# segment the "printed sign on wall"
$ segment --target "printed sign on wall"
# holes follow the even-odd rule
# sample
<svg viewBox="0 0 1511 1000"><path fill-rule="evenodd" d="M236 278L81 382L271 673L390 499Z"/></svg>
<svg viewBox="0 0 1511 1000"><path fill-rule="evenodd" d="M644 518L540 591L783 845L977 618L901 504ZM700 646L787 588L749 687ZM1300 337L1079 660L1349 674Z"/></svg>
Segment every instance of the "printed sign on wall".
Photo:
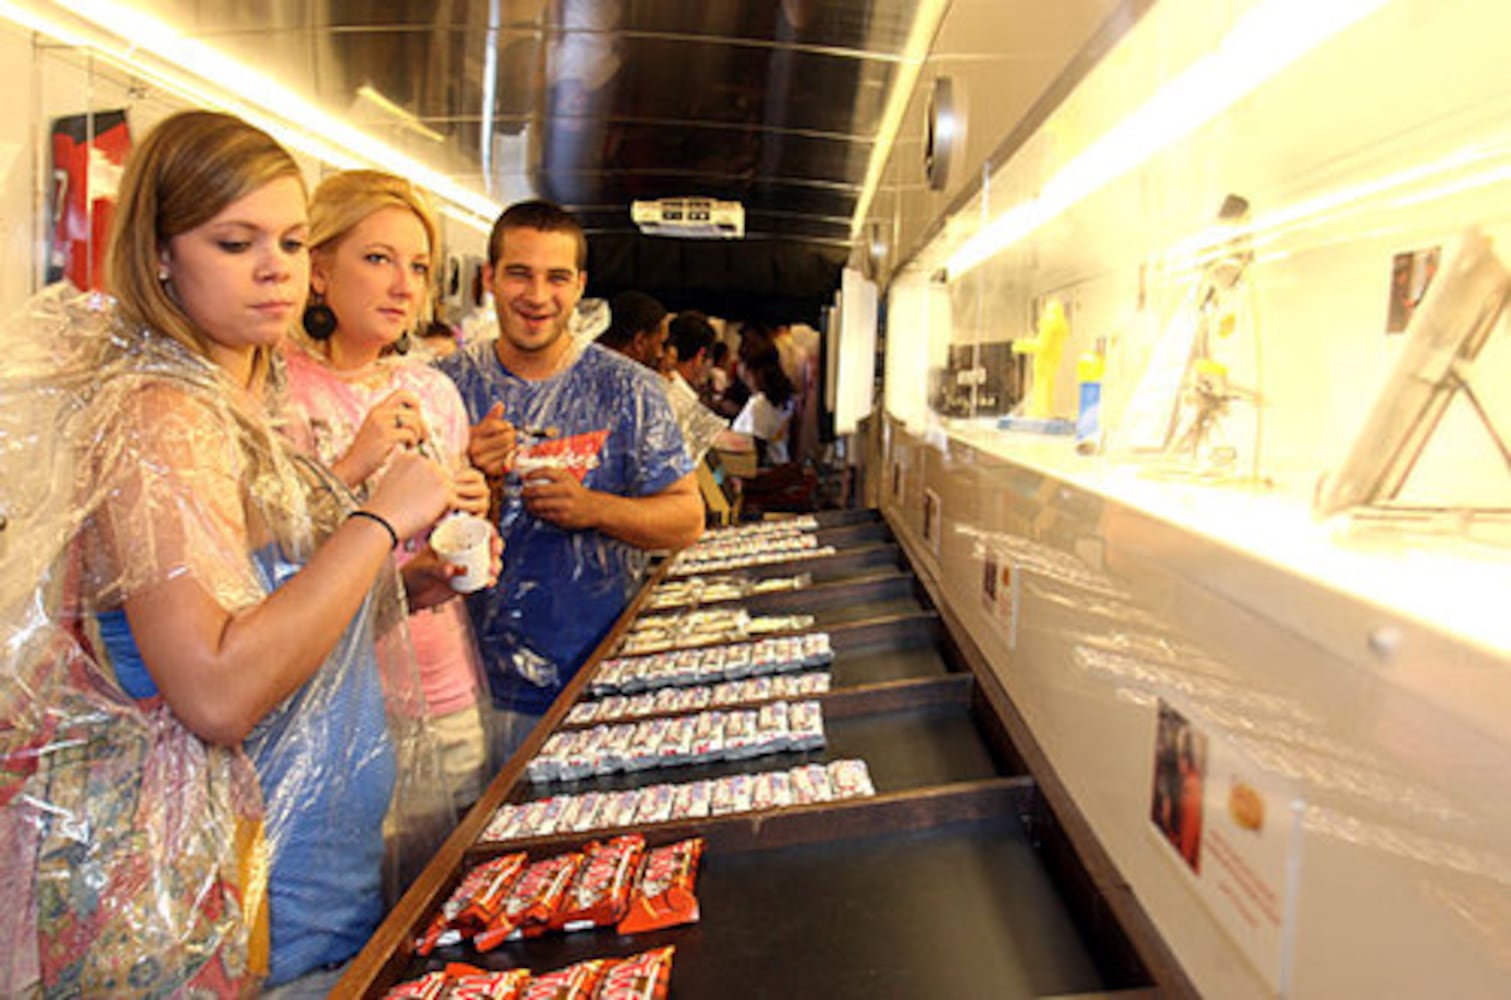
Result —
<svg viewBox="0 0 1511 1000"><path fill-rule="evenodd" d="M1149 821L1210 912L1280 996L1287 992L1295 921L1294 904L1299 872L1301 801L1279 779L1260 769L1238 748L1182 709L1161 698L1158 702Z"/></svg>
<svg viewBox="0 0 1511 1000"><path fill-rule="evenodd" d="M982 599L984 608L991 617L1003 625L1007 633L1008 649L1015 649L1019 601L1018 589L1021 570L1011 561L1001 557L989 550L984 553L982 573Z"/></svg>
<svg viewBox="0 0 1511 1000"><path fill-rule="evenodd" d="M82 290L103 290L106 243L117 195L118 184L131 143L125 111L118 110L60 117L52 122L50 143L52 175L46 280L50 283L66 279Z"/></svg>

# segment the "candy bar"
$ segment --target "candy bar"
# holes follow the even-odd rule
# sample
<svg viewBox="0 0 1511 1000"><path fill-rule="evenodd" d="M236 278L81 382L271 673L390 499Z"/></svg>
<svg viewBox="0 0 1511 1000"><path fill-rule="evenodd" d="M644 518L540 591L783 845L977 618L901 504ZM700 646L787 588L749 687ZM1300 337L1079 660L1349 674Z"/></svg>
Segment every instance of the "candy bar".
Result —
<svg viewBox="0 0 1511 1000"><path fill-rule="evenodd" d="M714 710L698 714L696 718L692 748L692 757L695 761L704 762L722 759L724 754L724 733L726 722L725 713Z"/></svg>
<svg viewBox="0 0 1511 1000"><path fill-rule="evenodd" d="M671 819L682 821L707 818L710 812L711 798L711 782L705 779L701 779L674 786Z"/></svg>
<svg viewBox="0 0 1511 1000"><path fill-rule="evenodd" d="M832 762L827 767L830 783L836 799L844 799L875 795L875 789L870 777L868 767L862 759L846 759Z"/></svg>
<svg viewBox="0 0 1511 1000"><path fill-rule="evenodd" d="M610 961L606 959L592 959L549 973L536 976L530 982L522 1000L592 1000Z"/></svg>
<svg viewBox="0 0 1511 1000"><path fill-rule="evenodd" d="M459 912L450 922L450 928L458 931L461 936L474 936L492 923L504 906L515 883L525 869L527 858L524 853L513 853L490 859L473 870L482 874L482 881Z"/></svg>
<svg viewBox="0 0 1511 1000"><path fill-rule="evenodd" d="M747 774L736 774L715 780L712 787L710 813L715 816L747 812L751 810L753 793L751 776Z"/></svg>
<svg viewBox="0 0 1511 1000"><path fill-rule="evenodd" d="M526 778L532 782L543 782L554 780L559 773L560 763L565 758L565 751L576 739L575 732L570 731L552 733L538 752L526 765Z"/></svg>
<svg viewBox="0 0 1511 1000"><path fill-rule="evenodd" d="M529 865L516 881L504 905L487 927L473 938L473 944L480 951L487 951L512 938L537 936L545 931L583 860L583 854L573 852L535 862Z"/></svg>
<svg viewBox="0 0 1511 1000"><path fill-rule="evenodd" d="M675 687L666 687L661 689L654 695L651 706L653 711L660 714L668 714L676 711L680 701L680 689Z"/></svg>
<svg viewBox="0 0 1511 1000"><path fill-rule="evenodd" d="M436 971L427 974L417 979L398 984L384 994L384 1000L440 1000L445 996L447 988L447 978L444 972Z"/></svg>
<svg viewBox="0 0 1511 1000"><path fill-rule="evenodd" d="M657 784L642 789L639 804L634 817L634 823L640 825L664 822L670 818L674 794L670 784Z"/></svg>
<svg viewBox="0 0 1511 1000"><path fill-rule="evenodd" d="M446 1000L518 1000L523 997L531 978L529 969L511 969L491 972L454 962L447 967L446 974L449 980L449 991L446 995Z"/></svg>
<svg viewBox="0 0 1511 1000"><path fill-rule="evenodd" d="M585 701L572 706L564 720L564 724L570 726L580 726L592 723L600 710L602 704L592 701Z"/></svg>
<svg viewBox="0 0 1511 1000"><path fill-rule="evenodd" d="M693 838L647 851L640 876L632 894L627 915L619 924L618 931L622 934L640 933L696 922L700 917L698 901L694 892L700 858L704 848L704 841L700 838Z"/></svg>
<svg viewBox="0 0 1511 1000"><path fill-rule="evenodd" d="M802 638L803 661L806 666L811 667L819 666L832 662L834 657L829 634L825 632L815 632L806 634Z"/></svg>
<svg viewBox="0 0 1511 1000"><path fill-rule="evenodd" d="M825 693L832 689L832 674L820 670L819 672L805 673L791 679L793 683L791 693L803 695L808 695Z"/></svg>
<svg viewBox="0 0 1511 1000"><path fill-rule="evenodd" d="M633 824L641 793L641 789L627 789L606 793L599 811L598 822L598 829L610 829Z"/></svg>
<svg viewBox="0 0 1511 1000"><path fill-rule="evenodd" d="M666 946L624 959L609 966L595 994L596 1000L665 1000L668 993L674 946Z"/></svg>
<svg viewBox="0 0 1511 1000"><path fill-rule="evenodd" d="M765 703L757 712L756 735L757 747L761 753L772 753L786 751L791 745L788 716L788 704L783 701Z"/></svg>
<svg viewBox="0 0 1511 1000"><path fill-rule="evenodd" d="M815 701L802 701L791 704L787 714L787 721L789 729L789 745L792 750L804 751L822 748L826 743L826 739L822 713L819 703Z"/></svg>
<svg viewBox="0 0 1511 1000"><path fill-rule="evenodd" d="M517 836L518 821L522 806L507 803L498 807L489 821L479 839L483 841L492 841L507 840Z"/></svg>
<svg viewBox="0 0 1511 1000"><path fill-rule="evenodd" d="M674 766L689 763L693 758L693 747L696 725L696 715L671 718L657 752L657 766Z"/></svg>
<svg viewBox="0 0 1511 1000"><path fill-rule="evenodd" d="M752 810L759 811L784 807L792 804L789 778L787 772L777 771L762 773L754 776L752 784Z"/></svg>
<svg viewBox="0 0 1511 1000"><path fill-rule="evenodd" d="M647 720L636 725L626 762L626 770L633 771L643 770L656 765L660 746L667 732L669 725L668 720L661 718Z"/></svg>
<svg viewBox="0 0 1511 1000"><path fill-rule="evenodd" d="M816 763L793 768L789 773L792 800L794 805L802 805L827 802L832 800L834 796L827 769L821 764Z"/></svg>
<svg viewBox="0 0 1511 1000"><path fill-rule="evenodd" d="M442 943L441 939L452 923L472 899L487 884L491 873L481 866L472 869L464 875L458 885L432 918L425 931L416 943L416 953L427 956L437 946Z"/></svg>
<svg viewBox="0 0 1511 1000"><path fill-rule="evenodd" d="M557 831L561 816L569 797L563 796L554 796L547 799L541 800L538 808L526 812L521 821L521 837L542 837L551 835Z"/></svg>
<svg viewBox="0 0 1511 1000"><path fill-rule="evenodd" d="M637 835L625 835L603 843L593 842L584 848L584 858L561 904L551 918L550 927L570 932L615 924L627 914L631 892L645 847L644 839Z"/></svg>
<svg viewBox="0 0 1511 1000"><path fill-rule="evenodd" d="M569 825L565 816L562 823L558 825L561 830L571 832L583 832L597 828L599 824L599 813L606 797L604 793L593 791L574 797L576 806Z"/></svg>
<svg viewBox="0 0 1511 1000"><path fill-rule="evenodd" d="M760 754L759 739L757 731L758 712L753 709L731 711L725 714L724 743L724 758L733 760L752 757Z"/></svg>

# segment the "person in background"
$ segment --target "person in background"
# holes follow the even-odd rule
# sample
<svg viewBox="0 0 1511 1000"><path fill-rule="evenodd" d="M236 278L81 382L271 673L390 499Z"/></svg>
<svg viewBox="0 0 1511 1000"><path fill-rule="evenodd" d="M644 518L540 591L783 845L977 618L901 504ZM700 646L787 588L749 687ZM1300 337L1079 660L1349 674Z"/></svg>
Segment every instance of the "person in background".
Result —
<svg viewBox="0 0 1511 1000"><path fill-rule="evenodd" d="M687 546L701 534L704 512L683 439L656 374L595 343L577 344L567 328L586 285L586 240L578 220L551 203L536 201L513 205L498 218L490 237L486 279L496 299L498 338L470 345L439 365L456 383L474 423L469 455L497 484L495 511L511 557L497 587L468 597L496 710L494 765L512 753L611 627L642 581L649 551Z"/></svg>
<svg viewBox="0 0 1511 1000"><path fill-rule="evenodd" d="M727 343L722 340L715 340L709 348L707 354L708 363L702 383L694 386L706 405L723 416L730 417L737 415L738 409L727 402L725 397L730 388L733 377L730 370L733 356Z"/></svg>
<svg viewBox="0 0 1511 1000"><path fill-rule="evenodd" d="M355 170L330 175L317 188L310 207L311 308L305 311L304 337L291 342L285 351L292 416L286 431L297 446L334 470L360 496L368 495L397 452L416 448L451 469L458 509L486 516L490 492L483 476L466 457L470 427L465 409L453 383L432 367L395 350L410 341L410 329L427 324L438 228L428 204L407 180L379 171ZM431 731L438 744L449 799L457 810L465 810L480 796L487 777L487 747L479 705L481 665L462 602L453 601L412 613L408 629L420 671Z"/></svg>
<svg viewBox="0 0 1511 1000"><path fill-rule="evenodd" d="M663 386L682 433L687 453L696 467L709 449L728 436L727 419L706 407L692 386L691 380L702 378L702 370L706 365L706 352L714 337L714 331L707 317L700 312L689 310L679 314L670 322L669 339L662 358L665 368Z"/></svg>
<svg viewBox="0 0 1511 1000"><path fill-rule="evenodd" d="M692 393L697 394L699 386L705 384L711 365L709 350L715 343L715 333L706 315L696 310L687 310L677 314L671 321L668 329L667 354L674 356L670 377L680 380Z"/></svg>
<svg viewBox="0 0 1511 1000"><path fill-rule="evenodd" d="M610 299L610 325L596 341L655 371L661 371L668 335L668 313L665 307L652 296L636 291L624 291Z"/></svg>
<svg viewBox="0 0 1511 1000"><path fill-rule="evenodd" d="M749 435L756 439L761 466L781 465L790 461L788 442L795 402L795 392L774 350L752 358L746 365L746 371L754 392L732 424L732 431Z"/></svg>
<svg viewBox="0 0 1511 1000"><path fill-rule="evenodd" d="M0 912L34 914L29 924L3 921L7 995L237 995L255 990L264 975L275 996L325 995L342 964L368 940L382 915L383 826L412 760L403 730L391 730L384 698L419 692L405 644L378 644L377 632L402 619L403 598L392 555L400 540L420 534L454 499L448 470L422 455L402 451L360 504L327 470L295 453L275 429L268 403L282 375L274 350L301 313L308 290L306 190L296 161L267 134L229 115L191 110L162 120L130 155L121 180L107 268L114 301L43 294L25 316L50 334L35 352L13 337L4 372L0 490L9 521L0 557L0 689L6 691L4 748L31 747L29 773L1 775L0 822L8 852ZM428 552L405 565L401 580L414 607L451 598L445 565Z"/></svg>

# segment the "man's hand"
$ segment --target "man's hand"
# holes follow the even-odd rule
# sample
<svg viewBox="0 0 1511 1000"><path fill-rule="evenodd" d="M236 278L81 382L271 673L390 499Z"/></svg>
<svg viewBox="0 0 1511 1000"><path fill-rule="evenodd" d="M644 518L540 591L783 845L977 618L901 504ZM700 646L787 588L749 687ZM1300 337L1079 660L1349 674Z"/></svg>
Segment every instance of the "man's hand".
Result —
<svg viewBox="0 0 1511 1000"><path fill-rule="evenodd" d="M503 415L503 403L495 403L479 423L472 427L468 447L468 455L473 465L489 477L496 477L506 471L513 463L517 447L515 427Z"/></svg>
<svg viewBox="0 0 1511 1000"><path fill-rule="evenodd" d="M564 469L548 467L531 471L530 477L524 484L522 495L527 511L534 516L566 530L584 530L596 527L600 495L582 485L574 474Z"/></svg>
<svg viewBox="0 0 1511 1000"><path fill-rule="evenodd" d="M452 486L451 509L458 510L484 517L488 514L491 495L489 485L482 472L470 466L453 473Z"/></svg>

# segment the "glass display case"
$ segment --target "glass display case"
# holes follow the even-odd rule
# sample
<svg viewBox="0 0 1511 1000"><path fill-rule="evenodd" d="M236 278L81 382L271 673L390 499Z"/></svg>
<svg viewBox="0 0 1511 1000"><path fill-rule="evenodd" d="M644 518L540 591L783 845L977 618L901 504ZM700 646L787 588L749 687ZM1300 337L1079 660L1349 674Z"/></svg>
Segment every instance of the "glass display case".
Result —
<svg viewBox="0 0 1511 1000"><path fill-rule="evenodd" d="M910 231L882 284L889 303L881 454L868 465L888 520L977 640L1101 839L1202 993L1223 996L1411 994L1446 988L1471 996L1497 992L1508 897L1499 876L1511 822L1492 798L1511 769L1511 628L1496 596L1511 592L1511 350L1503 273L1511 252L1511 75L1495 41L1511 18L1494 4L1387 0L1198 2L1123 5L1022 120L1000 130L922 225L912 222L924 168L900 151L889 165L891 229ZM1180 856L1171 812L1158 804L1182 770L1226 773L1202 812L1223 856ZM971 395L984 345L1013 343L1014 389L1003 415ZM952 73L957 104L992 90L936 49L911 112L921 135L928 83ZM1174 718L1200 734L1202 765L1176 765L1156 753ZM1220 878L1224 867L1267 889L1263 907ZM1390 916L1362 901L1382 891L1397 901ZM1254 828L1254 790L1268 805L1261 835ZM1260 844L1263 861L1224 848ZM921 389L909 372L938 373Z"/></svg>

